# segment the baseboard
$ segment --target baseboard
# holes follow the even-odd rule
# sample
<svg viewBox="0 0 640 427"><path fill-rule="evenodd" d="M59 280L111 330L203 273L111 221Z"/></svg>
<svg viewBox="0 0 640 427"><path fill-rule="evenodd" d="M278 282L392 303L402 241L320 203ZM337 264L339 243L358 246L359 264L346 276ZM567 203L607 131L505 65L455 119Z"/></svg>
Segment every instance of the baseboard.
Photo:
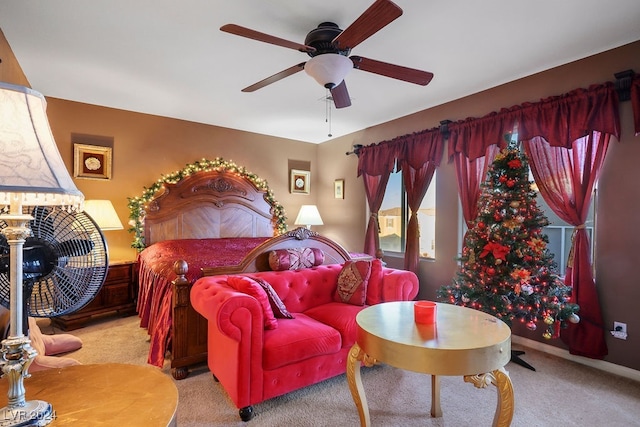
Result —
<svg viewBox="0 0 640 427"><path fill-rule="evenodd" d="M636 381L640 382L640 371L611 363L606 361L587 358L570 354L567 350L546 344L516 335L512 335L512 343L527 347L562 358L591 367Z"/></svg>

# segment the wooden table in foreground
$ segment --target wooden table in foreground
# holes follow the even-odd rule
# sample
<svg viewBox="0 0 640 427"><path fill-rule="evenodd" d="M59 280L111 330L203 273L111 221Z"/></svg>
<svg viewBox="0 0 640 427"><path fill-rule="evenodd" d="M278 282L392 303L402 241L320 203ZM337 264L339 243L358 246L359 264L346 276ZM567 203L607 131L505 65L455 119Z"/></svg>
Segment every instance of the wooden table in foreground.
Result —
<svg viewBox="0 0 640 427"><path fill-rule="evenodd" d="M155 367L123 364L89 364L34 372L31 377L24 380L27 401L42 400L52 404L54 419L48 426L77 426L152 427L176 426L176 412L178 400L178 391L172 379ZM0 407L6 406L8 381L3 377L0 381L0 392L4 397L0 399Z"/></svg>
<svg viewBox="0 0 640 427"><path fill-rule="evenodd" d="M505 323L491 315L475 310L448 304L437 304L437 322L432 325L416 324L414 320L413 301L376 304L361 311L356 318L358 330L356 343L350 351L347 363L347 377L350 389L363 426L371 426L369 412L360 374L361 361L366 367L381 362L398 368L432 375L432 395L431 416L441 418L440 393L440 376L463 376L465 382L470 382L480 389L492 384L497 387L498 397L493 427L509 426L513 417L514 407L513 389L509 376L503 368L511 358L511 330Z"/></svg>

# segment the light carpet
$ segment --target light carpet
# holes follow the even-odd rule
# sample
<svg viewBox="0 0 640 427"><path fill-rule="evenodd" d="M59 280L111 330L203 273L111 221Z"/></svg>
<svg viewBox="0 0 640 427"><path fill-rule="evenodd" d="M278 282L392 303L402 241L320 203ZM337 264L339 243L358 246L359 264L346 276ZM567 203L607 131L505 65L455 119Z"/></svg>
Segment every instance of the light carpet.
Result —
<svg viewBox="0 0 640 427"><path fill-rule="evenodd" d="M510 362L506 367L513 383L515 399L515 412L512 426L524 427L591 426L623 427L640 426L640 383L531 349L521 348L527 351L523 358L536 368L536 373ZM240 421L237 410L218 383L214 381L205 364L194 368L186 379L175 382L179 392L177 422L180 427L246 426L302 426L359 426L359 418L344 374L323 382L262 403L255 406L256 415L248 424ZM429 376L401 370L385 365L380 365L370 368L361 368L362 378L373 426L445 426L450 427L491 426L497 400L495 386L479 390L459 377L441 377L441 390L442 418L430 418L431 384ZM83 348L68 355L85 364L113 362L118 363L145 364L148 350L147 332L139 327L139 319L135 316L125 318L111 317L95 321L83 328L70 332L83 340ZM44 333L62 333L50 325L45 318L38 321ZM170 367L167 361L163 370L170 377Z"/></svg>

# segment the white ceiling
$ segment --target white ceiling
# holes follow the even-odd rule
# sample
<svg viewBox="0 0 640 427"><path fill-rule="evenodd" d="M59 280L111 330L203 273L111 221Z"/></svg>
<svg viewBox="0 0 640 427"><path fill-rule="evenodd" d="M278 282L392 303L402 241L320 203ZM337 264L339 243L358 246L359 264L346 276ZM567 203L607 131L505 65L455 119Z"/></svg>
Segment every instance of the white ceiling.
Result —
<svg viewBox="0 0 640 427"><path fill-rule="evenodd" d="M220 32L221 25L233 23L302 44L307 33L322 21L333 21L344 29L368 7L374 0L46 0L0 0L0 26L33 88L46 96L187 120L314 143L328 141L329 126L326 120L325 90L303 71L252 93L242 93L240 89L307 59L304 53ZM331 111L331 133L335 138L640 39L640 0L395 0L405 14L353 49L353 54L435 73L432 83L423 87L353 69L346 79L353 106Z"/></svg>

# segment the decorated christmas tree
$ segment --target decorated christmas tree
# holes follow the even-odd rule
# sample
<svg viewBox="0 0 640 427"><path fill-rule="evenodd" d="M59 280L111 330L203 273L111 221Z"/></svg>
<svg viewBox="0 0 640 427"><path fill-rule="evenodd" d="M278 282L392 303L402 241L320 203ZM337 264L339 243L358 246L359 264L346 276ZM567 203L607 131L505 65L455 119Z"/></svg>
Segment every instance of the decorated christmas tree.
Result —
<svg viewBox="0 0 640 427"><path fill-rule="evenodd" d="M558 337L561 329L567 321L575 323L579 321L577 305L570 302L571 291L553 271L555 267L553 256L547 248L548 238L542 230L549 222L537 205L528 172L526 157L515 147L511 145L499 153L489 169L487 179L482 185L478 205L478 215L465 236L459 267L451 284L438 289L439 300L484 311L501 319L511 326L515 320L524 323L529 330L537 330L543 324L543 337L549 339Z"/></svg>

